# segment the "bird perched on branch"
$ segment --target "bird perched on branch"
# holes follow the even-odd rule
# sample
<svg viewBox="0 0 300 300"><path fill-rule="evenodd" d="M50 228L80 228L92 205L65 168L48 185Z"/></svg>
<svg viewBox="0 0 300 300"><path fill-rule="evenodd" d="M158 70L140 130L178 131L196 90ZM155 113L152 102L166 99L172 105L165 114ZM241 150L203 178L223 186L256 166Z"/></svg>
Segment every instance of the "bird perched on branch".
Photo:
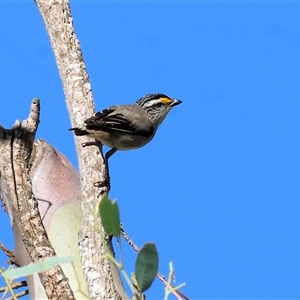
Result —
<svg viewBox="0 0 300 300"><path fill-rule="evenodd" d="M158 93L154 94L149 94L141 98L135 103L131 105L120 105L112 106L97 113L83 122L86 123L81 127L75 127L68 130L74 131L75 135L80 136L86 135L99 141L103 144L111 148L105 155L106 165L109 158L118 150L128 150L140 148L152 140L159 126L173 107L181 103L181 100L171 98L165 94ZM92 144L90 143L85 143L84 145Z"/></svg>
<svg viewBox="0 0 300 300"><path fill-rule="evenodd" d="M106 160L118 150L128 150L140 148L152 140L159 126L173 107L181 103L180 100L169 98L171 97L158 93L156 94L149 94L141 98L135 103L131 105L120 105L112 106L97 113L83 122L86 123L81 127L72 128L68 130L74 131L75 135L79 136L86 135L99 141L103 144L111 148L106 155Z"/></svg>

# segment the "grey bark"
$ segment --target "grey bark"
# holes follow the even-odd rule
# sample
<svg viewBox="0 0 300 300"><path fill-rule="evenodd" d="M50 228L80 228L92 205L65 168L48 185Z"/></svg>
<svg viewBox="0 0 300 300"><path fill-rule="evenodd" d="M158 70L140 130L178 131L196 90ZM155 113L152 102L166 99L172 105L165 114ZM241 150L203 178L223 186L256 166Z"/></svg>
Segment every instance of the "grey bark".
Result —
<svg viewBox="0 0 300 300"><path fill-rule="evenodd" d="M108 190L107 186L100 188L93 185L94 182L104 182L106 179L106 169L102 154L102 148L90 147L82 148L81 143L87 141L87 138L75 137L75 143L79 164L81 184L82 202L82 228L79 240L80 255L81 255L84 274L87 282L89 294L92 299L126 299L127 297L123 289L116 267L106 259L99 259L107 251L99 232L99 219L95 220L94 216L91 211L96 212L101 194L102 195ZM79 42L74 31L69 2L66 0L37 0L35 1L44 21L55 57L62 82L66 101L72 127L83 125L83 121L95 113L92 95L91 87L85 65L83 59Z"/></svg>
<svg viewBox="0 0 300 300"><path fill-rule="evenodd" d="M24 122L17 121L11 130L7 130L0 126L0 173L1 197L6 209L9 214L12 226L23 242L30 258L31 262L38 262L55 255L55 252L49 240L40 215L37 201L32 191L32 187L29 173L30 171L31 156L35 134L38 126L39 120L40 107L38 98L33 100L29 116ZM67 279L64 274L60 266L58 266L46 272L39 273L39 277L43 286L48 299L75 299Z"/></svg>

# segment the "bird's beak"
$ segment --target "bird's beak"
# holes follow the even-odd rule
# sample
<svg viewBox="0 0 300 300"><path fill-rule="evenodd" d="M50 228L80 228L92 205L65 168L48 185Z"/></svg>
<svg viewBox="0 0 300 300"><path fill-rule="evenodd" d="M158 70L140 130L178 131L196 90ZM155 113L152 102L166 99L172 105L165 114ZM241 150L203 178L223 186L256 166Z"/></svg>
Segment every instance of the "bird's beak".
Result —
<svg viewBox="0 0 300 300"><path fill-rule="evenodd" d="M178 99L171 99L174 101L170 104L172 107L178 105L182 103L182 101Z"/></svg>

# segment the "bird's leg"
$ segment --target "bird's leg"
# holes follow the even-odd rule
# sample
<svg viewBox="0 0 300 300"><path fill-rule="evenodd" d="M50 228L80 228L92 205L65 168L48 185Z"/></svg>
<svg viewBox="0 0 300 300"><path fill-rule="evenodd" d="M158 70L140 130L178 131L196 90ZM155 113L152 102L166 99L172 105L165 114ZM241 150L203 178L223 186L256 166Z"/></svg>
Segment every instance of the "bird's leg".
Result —
<svg viewBox="0 0 300 300"><path fill-rule="evenodd" d="M115 148L111 148L105 155L105 161L107 173L107 178L109 189L110 191L110 181L109 168L108 159L118 150Z"/></svg>
<svg viewBox="0 0 300 300"><path fill-rule="evenodd" d="M97 187L104 187L106 184L109 192L110 188L110 181L108 169L108 158L116 151L112 151L114 148L111 149L111 150L106 153L105 158L104 157L107 173L106 179L103 181L98 181L94 182L94 186ZM93 146L97 146L102 154L101 148L102 144L100 141L94 140L96 141L91 141L82 143L82 147ZM111 152L111 155L110 153Z"/></svg>
<svg viewBox="0 0 300 300"><path fill-rule="evenodd" d="M106 153L105 158L107 164L108 160L117 150L116 148L112 148Z"/></svg>
<svg viewBox="0 0 300 300"><path fill-rule="evenodd" d="M118 150L115 148L111 148L105 155L105 159L104 157L106 168L106 174L107 172L106 180L105 180L102 182L96 182L95 181L94 186L98 187L102 187L106 185L107 185L108 191L110 190L110 181L109 168L108 159Z"/></svg>

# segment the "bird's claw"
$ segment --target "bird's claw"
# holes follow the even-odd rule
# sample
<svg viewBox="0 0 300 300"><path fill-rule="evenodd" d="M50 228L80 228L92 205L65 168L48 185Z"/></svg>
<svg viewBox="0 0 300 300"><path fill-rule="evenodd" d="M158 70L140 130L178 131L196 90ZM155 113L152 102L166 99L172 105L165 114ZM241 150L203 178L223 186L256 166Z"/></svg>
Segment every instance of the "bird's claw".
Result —
<svg viewBox="0 0 300 300"><path fill-rule="evenodd" d="M107 187L108 192L110 189L110 180L104 180L102 181L98 181L94 182L94 187L100 188L105 187Z"/></svg>
<svg viewBox="0 0 300 300"><path fill-rule="evenodd" d="M93 146L99 146L99 142L95 141L91 141L93 142L86 142L82 143L82 147Z"/></svg>

